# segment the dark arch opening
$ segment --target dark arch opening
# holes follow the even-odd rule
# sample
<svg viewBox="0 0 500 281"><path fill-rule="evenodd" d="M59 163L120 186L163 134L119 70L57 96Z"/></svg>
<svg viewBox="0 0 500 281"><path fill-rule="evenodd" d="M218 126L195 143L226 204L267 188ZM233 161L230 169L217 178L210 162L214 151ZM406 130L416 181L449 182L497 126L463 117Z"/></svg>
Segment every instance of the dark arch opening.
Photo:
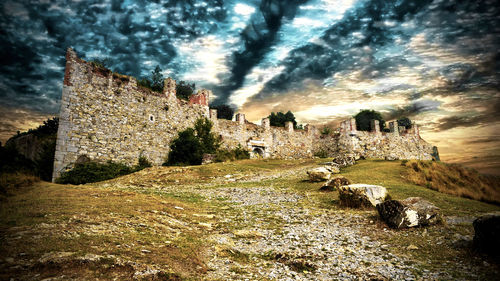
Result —
<svg viewBox="0 0 500 281"><path fill-rule="evenodd" d="M254 147L252 152L257 156L260 157L264 157L264 150L262 148L258 147Z"/></svg>

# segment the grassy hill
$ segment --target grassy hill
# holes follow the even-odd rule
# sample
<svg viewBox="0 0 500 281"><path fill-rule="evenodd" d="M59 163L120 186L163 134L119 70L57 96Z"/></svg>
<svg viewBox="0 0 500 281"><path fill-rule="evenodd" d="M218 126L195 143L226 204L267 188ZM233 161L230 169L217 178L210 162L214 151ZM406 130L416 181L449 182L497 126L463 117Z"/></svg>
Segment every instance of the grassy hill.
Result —
<svg viewBox="0 0 500 281"><path fill-rule="evenodd" d="M473 233L471 222L477 215L500 211L500 206L443 193L412 183L407 177L408 168L397 161L364 160L353 166L342 169L341 173L353 182L384 185L395 200L418 195L440 207L448 223L437 226L396 231L387 228L379 219L375 210L353 210L340 207L337 192L326 193L318 191L322 183L309 183L305 172L326 160L248 160L189 167L154 167L109 181L77 186L39 182L32 186L9 190L9 195L2 199L0 210L0 279L40 280L51 277L90 279L187 280L279 280L284 278L321 279L346 279L353 278L387 280L392 279L492 279L500 273L498 263L474 251L471 245Z"/></svg>

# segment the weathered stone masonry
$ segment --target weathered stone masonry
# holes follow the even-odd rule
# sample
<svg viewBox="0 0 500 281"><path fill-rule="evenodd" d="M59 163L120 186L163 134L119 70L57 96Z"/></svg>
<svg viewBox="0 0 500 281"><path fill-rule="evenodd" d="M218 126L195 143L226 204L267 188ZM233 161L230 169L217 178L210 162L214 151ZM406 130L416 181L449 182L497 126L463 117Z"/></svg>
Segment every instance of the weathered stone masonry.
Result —
<svg viewBox="0 0 500 281"><path fill-rule="evenodd" d="M139 157L143 156L156 165L163 163L168 154L170 142L176 137L178 132L192 126L198 118L207 117L213 122L215 132L223 138L223 148L233 149L239 145L251 151L253 156L280 158L311 158L316 152L323 151L330 157L345 156L373 158L408 159L431 159L432 146L420 138L418 129L416 125L410 130L398 127L396 123L390 123L391 133L382 133L374 122L372 132L356 132L356 124L354 119L345 120L332 135L322 136L315 127L307 125L304 130L294 130L293 124L287 123L285 127L271 127L268 118L263 118L260 126L246 121L244 114L236 114L236 121L217 119L217 110L209 110L208 102L211 91L201 90L188 101L176 99L175 81L169 78L165 80L163 93L159 94L148 89L138 86L135 78L114 73L79 59L73 50L68 49L66 66L63 88L55 157L53 179L59 177L62 172L72 167L74 163L87 159L98 161L114 161L132 165L136 164Z"/></svg>

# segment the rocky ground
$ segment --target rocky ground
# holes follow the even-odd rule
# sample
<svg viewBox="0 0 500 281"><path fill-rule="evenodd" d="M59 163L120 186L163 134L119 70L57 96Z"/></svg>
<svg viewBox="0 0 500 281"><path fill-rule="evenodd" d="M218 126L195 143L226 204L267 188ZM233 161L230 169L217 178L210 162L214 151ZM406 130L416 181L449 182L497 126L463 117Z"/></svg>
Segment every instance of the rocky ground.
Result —
<svg viewBox="0 0 500 281"><path fill-rule="evenodd" d="M44 229L70 238L75 235L96 235L120 236L127 227L148 229L162 238L159 243L155 241L118 244L113 247L140 248L139 255L151 257L147 260L124 254L119 256L100 251L78 253L61 251L46 253L36 261L38 265L54 264L70 257L72 262L87 263L91 269L104 262L119 270L114 274L100 275L100 279L112 279L126 276L137 279L175 280L182 278L197 280L455 280L491 279L500 274L498 264L488 258L474 252L471 243L473 233L469 225L473 215L446 215L448 224L424 228L405 230L393 230L386 227L373 210L355 210L339 207L334 193L324 193L317 191L322 184L305 182L306 172L316 163L305 163L287 168L243 171L218 169L215 174L207 173L198 180L189 180L191 171L185 168L155 168L107 182L91 185L98 188L176 198L187 205L167 205L175 213L143 209L141 215L128 220L118 219L109 214L102 215L99 220L96 216L77 214L63 224L38 224L23 236L18 230L3 238L8 243L13 239L37 235L43 238ZM199 260L190 265L200 269L183 277L182 273L171 275L172 267L163 265L154 258L155 253L174 242L186 232L201 240ZM1 268L16 272L12 267L35 271L18 253L5 258ZM54 274L48 280L80 279L67 274ZM187 202L201 207L194 211ZM185 175L173 178L174 174Z"/></svg>

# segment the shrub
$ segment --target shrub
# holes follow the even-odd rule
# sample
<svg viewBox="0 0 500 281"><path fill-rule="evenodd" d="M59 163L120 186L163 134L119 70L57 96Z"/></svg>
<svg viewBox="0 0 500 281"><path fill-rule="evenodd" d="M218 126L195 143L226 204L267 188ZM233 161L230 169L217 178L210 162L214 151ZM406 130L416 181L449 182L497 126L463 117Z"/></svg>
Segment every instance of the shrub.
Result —
<svg viewBox="0 0 500 281"><path fill-rule="evenodd" d="M217 162L233 161L236 160L249 159L250 157L250 153L240 145L238 145L235 149L231 150L218 150L215 157L214 161Z"/></svg>
<svg viewBox="0 0 500 281"><path fill-rule="evenodd" d="M325 150L320 150L316 152L315 151L314 156L321 158L327 158L328 156L328 152Z"/></svg>
<svg viewBox="0 0 500 281"><path fill-rule="evenodd" d="M236 160L249 159L250 157L250 153L240 145L238 145L237 148L234 149L233 152Z"/></svg>
<svg viewBox="0 0 500 281"><path fill-rule="evenodd" d="M89 162L75 164L74 168L69 171L63 172L60 177L56 181L57 183L66 184L82 184L102 181L114 178L136 172L148 167L151 167L151 164L145 157L141 156L137 165L130 167L122 163L118 163L110 161L105 163Z"/></svg>
<svg viewBox="0 0 500 281"><path fill-rule="evenodd" d="M146 168L152 167L152 165L146 157L142 156L140 156L138 160L138 164L132 169L135 171L139 171Z"/></svg>
<svg viewBox="0 0 500 281"><path fill-rule="evenodd" d="M121 163L117 163L110 161L106 163L102 163L90 162L77 164L70 171L64 172L61 175L56 181L57 183L66 184L82 184L96 182L111 179L120 176L132 173L134 170L126 165Z"/></svg>
<svg viewBox="0 0 500 281"><path fill-rule="evenodd" d="M323 127L320 133L325 136L328 135L330 135L332 130L331 129L331 128L326 126L324 127Z"/></svg>

